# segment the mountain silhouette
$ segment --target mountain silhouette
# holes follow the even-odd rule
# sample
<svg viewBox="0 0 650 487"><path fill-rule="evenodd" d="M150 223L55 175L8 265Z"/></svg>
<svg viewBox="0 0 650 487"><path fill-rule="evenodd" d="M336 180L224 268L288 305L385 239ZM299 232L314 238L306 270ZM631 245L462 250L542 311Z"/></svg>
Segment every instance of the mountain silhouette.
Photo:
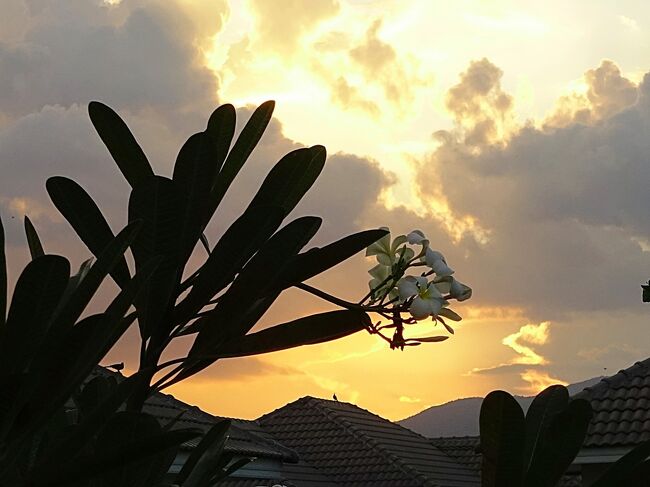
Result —
<svg viewBox="0 0 650 487"><path fill-rule="evenodd" d="M399 424L426 437L476 436L479 434L479 414L483 397L470 397L458 399L439 405L428 408L414 415L397 422ZM585 388L594 385L604 377L596 377L567 386L570 394L573 395L581 391ZM514 396L525 412L534 398L534 396Z"/></svg>

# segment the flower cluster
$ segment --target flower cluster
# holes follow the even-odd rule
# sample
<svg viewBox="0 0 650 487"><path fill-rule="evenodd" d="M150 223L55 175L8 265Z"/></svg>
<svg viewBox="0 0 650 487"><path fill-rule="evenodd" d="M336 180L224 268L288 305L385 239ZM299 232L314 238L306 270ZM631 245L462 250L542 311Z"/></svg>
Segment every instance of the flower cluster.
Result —
<svg viewBox="0 0 650 487"><path fill-rule="evenodd" d="M471 297L472 289L453 277L454 271L448 264L442 253L431 248L429 241L421 230L415 230L407 235L400 235L391 241L390 233L367 248L366 256L376 256L377 264L369 272L372 278L369 283L370 291L366 298L374 311L390 319L392 324L383 326L377 325L374 332L387 327L395 328L395 335L390 341L392 347L402 348L406 345L417 345L421 342L432 341L441 341L448 337L433 337L418 339L404 339L402 334L403 324L411 324L430 317L436 322L441 322L449 332L453 334L453 329L445 322L445 318L457 322L462 318L448 307L450 300L464 301ZM406 275L411 268L425 268L419 275ZM402 319L401 312L409 312L410 318Z"/></svg>

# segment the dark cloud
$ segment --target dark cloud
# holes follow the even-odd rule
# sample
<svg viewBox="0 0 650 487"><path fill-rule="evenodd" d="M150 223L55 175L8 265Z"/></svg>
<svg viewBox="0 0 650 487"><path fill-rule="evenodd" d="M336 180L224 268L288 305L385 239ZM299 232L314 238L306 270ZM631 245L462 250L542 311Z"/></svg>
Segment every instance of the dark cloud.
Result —
<svg viewBox="0 0 650 487"><path fill-rule="evenodd" d="M598 68L588 70L583 77L588 90L583 94L570 94L560 98L553 112L544 122L546 128L563 127L573 123L588 124L594 124L603 119L610 118L636 102L638 95L638 88L633 82L622 75L618 66L610 60L604 60Z"/></svg>
<svg viewBox="0 0 650 487"><path fill-rule="evenodd" d="M75 103L84 104L93 99L101 99L118 108L134 110L149 109L189 113L209 100L216 101L216 78L203 65L194 43L193 24L174 3L124 2L115 8L99 2L49 0L28 2L25 32L21 39L10 41L0 41L0 112L15 117L40 110L44 105L60 105L68 107Z"/></svg>
<svg viewBox="0 0 650 487"><path fill-rule="evenodd" d="M457 215L472 215L489 233L489 241L480 245L467 236L461 244L468 257L461 265L470 273L475 287L474 304L499 303L506 306L523 307L535 319L550 319L571 311L623 309L638 301L638 284L647 278L647 255L637 241L650 239L647 209L650 205L647 183L650 179L650 113L647 94L650 83L650 75L638 89L639 99L635 105L592 126L574 124L551 131L525 127L511 137L506 145L488 145L477 152L463 138L465 133L462 129L446 133L442 146L423 163L419 171L420 190L426 199L426 184L439 187ZM457 113L475 113L474 106L489 105L499 73L491 69L493 76L473 82L468 99L475 99L467 108L461 103Z"/></svg>

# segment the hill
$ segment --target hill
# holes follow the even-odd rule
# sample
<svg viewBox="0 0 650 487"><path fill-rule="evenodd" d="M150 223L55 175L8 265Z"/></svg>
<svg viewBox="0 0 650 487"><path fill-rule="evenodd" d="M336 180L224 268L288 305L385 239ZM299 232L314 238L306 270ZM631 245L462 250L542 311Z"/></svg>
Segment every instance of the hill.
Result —
<svg viewBox="0 0 650 487"><path fill-rule="evenodd" d="M430 407L397 423L427 437L474 436L479 435L479 415L482 397L470 397L455 400L439 405ZM592 386L603 378L597 377L567 386L571 395L576 394L586 387ZM525 412L535 396L514 396Z"/></svg>

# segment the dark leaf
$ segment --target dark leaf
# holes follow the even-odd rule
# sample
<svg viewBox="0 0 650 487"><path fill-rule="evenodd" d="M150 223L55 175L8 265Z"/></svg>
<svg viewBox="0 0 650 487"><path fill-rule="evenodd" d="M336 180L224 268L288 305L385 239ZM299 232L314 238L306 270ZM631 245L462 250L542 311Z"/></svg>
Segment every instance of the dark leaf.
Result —
<svg viewBox="0 0 650 487"><path fill-rule="evenodd" d="M554 385L549 387L537 395L530 406L526 414L526 442L524 454L524 468L528 470L539 446L540 441L545 437L546 431L555 417L567 407L569 400L569 393L565 386L558 385Z"/></svg>
<svg viewBox="0 0 650 487"><path fill-rule="evenodd" d="M234 106L230 104L224 104L216 109L211 115L207 123L206 131L213 141L217 149L216 153L217 155L216 163L217 173L215 173L212 184L216 183L217 174L222 168L230 149L235 130L236 122L236 112Z"/></svg>
<svg viewBox="0 0 650 487"><path fill-rule="evenodd" d="M275 104L275 101L267 101L261 105L254 111L249 120L241 132L225 161L212 190L210 215L217 208L236 176L261 138L271 118Z"/></svg>
<svg viewBox="0 0 650 487"><path fill-rule="evenodd" d="M154 335L163 335L166 331L162 329L162 318L175 302L175 293L182 272L181 253L181 243L178 238L178 231L181 226L185 201L176 183L164 177L155 176L133 189L129 202L129 222L140 220L143 226L131 245L137 271L154 257L161 257L160 265L145 287L135 304L138 312L138 319L142 337L146 340Z"/></svg>
<svg viewBox="0 0 650 487"><path fill-rule="evenodd" d="M291 262L283 274L282 278L287 287L294 284L302 282L323 272L341 263L378 240L388 233L388 231L379 229L359 232L345 237L324 247L311 249L304 253L297 255Z"/></svg>
<svg viewBox="0 0 650 487"><path fill-rule="evenodd" d="M427 343L435 343L444 341L448 339L450 337L446 336L434 336L430 337L426 337L414 338L412 339L420 342Z"/></svg>
<svg viewBox="0 0 650 487"><path fill-rule="evenodd" d="M194 430L161 431L154 418L142 413L122 412L115 415L109 420L96 442L95 454L80 457L77 461L64 464L48 478L40 478L38 483L33 483L34 487L48 487L73 485L76 480L95 478L96 487L136 487L150 487L149 479L155 476L169 466L159 461L163 459L169 461L169 452L177 449L179 445L198 436L199 432Z"/></svg>
<svg viewBox="0 0 650 487"><path fill-rule="evenodd" d="M135 237L141 226L140 222L133 222L128 225L114 238L108 243L98 256L96 261L90 268L58 312L52 328L57 332L62 329L69 329L79 318L105 278L114 268L122 262L124 253ZM130 281L123 282L124 287L128 286Z"/></svg>
<svg viewBox="0 0 650 487"><path fill-rule="evenodd" d="M480 425L480 442L482 454L482 487L521 487L523 479L523 451L525 439L525 420L523 411L515 399L505 391L492 391L482 402L479 421Z"/></svg>
<svg viewBox="0 0 650 487"><path fill-rule="evenodd" d="M189 257L202 233L209 206L209 197L213 180L219 169L219 156L216 145L211 137L204 131L191 136L180 150L174 167L173 180L184 197L180 221L180 225L176 230L182 253L180 260L184 263Z"/></svg>
<svg viewBox="0 0 650 487"><path fill-rule="evenodd" d="M159 260L153 260L136 274L111 303L102 314L89 316L67 331L48 342L48 347L42 347L34 366L34 375L39 378L38 386L32 397L32 404L38 405L38 409L32 412L30 427L35 428L54 410L62 406L65 402L88 376L93 369L115 344L136 318L134 313L124 317L135 298L157 267Z"/></svg>
<svg viewBox="0 0 650 487"><path fill-rule="evenodd" d="M207 260L201 268L188 295L177 307L174 314L174 322L178 323L188 320L204 306L214 296L231 282L249 260L273 234L280 224L283 218L283 211L276 207L261 207L251 211L247 211L233 223L223 235L215 246Z"/></svg>
<svg viewBox="0 0 650 487"><path fill-rule="evenodd" d="M56 176L48 179L46 185L47 190L53 203L70 224L87 247L95 256L99 256L114 238L114 235L103 215L97 205L84 189L74 181L64 177ZM117 284L121 286L128 281L130 277L125 258L121 257L111 271L111 275Z"/></svg>
<svg viewBox="0 0 650 487"><path fill-rule="evenodd" d="M650 455L650 441L646 441L638 445L609 467L600 478L593 483L591 487L618 487L622 485L637 485L632 483L625 483L626 477L631 476L636 468L642 464Z"/></svg>
<svg viewBox="0 0 650 487"><path fill-rule="evenodd" d="M212 426L189 456L175 479L175 483L184 487L196 487L201 486L214 475L227 438L227 433L231 425L231 421L226 419L219 422Z"/></svg>
<svg viewBox="0 0 650 487"><path fill-rule="evenodd" d="M32 259L45 255L42 244L36 230L31 221L26 215L24 218L24 224L27 241L30 252Z"/></svg>
<svg viewBox="0 0 650 487"><path fill-rule="evenodd" d="M592 414L592 410L589 402L583 399L575 399L570 402L566 408L554 417L537 446L526 476L526 487L545 487L549 485L556 485L565 471L573 462L583 443Z"/></svg>
<svg viewBox="0 0 650 487"><path fill-rule="evenodd" d="M321 219L316 217L304 217L292 221L272 236L247 264L207 318L190 351L190 355L202 355L217 344L225 340L246 334L252 325L248 320L242 320L242 303L254 303L258 301L264 301L265 297L283 290L276 283L286 265L311 239L321 224Z"/></svg>
<svg viewBox="0 0 650 487"><path fill-rule="evenodd" d="M0 371L7 374L20 373L27 368L47 333L50 325L53 313L57 307L68 283L70 267L68 262L64 257L53 255L46 255L36 258L25 267L16 284L5 327L0 335Z"/></svg>
<svg viewBox="0 0 650 487"><path fill-rule="evenodd" d="M5 241L4 226L0 217L0 331L4 328L6 317L7 295L7 274L5 248Z"/></svg>
<svg viewBox="0 0 650 487"><path fill-rule="evenodd" d="M126 179L133 188L154 174L146 156L135 139L127 126L115 111L101 102L93 101L88 105L89 116L96 130Z"/></svg>
<svg viewBox="0 0 650 487"><path fill-rule="evenodd" d="M311 187L320 174L324 166L327 152L323 146L313 146L315 147L297 149L285 155L272 169L267 176L250 204L248 209L258 206L276 206L283 207L286 216L292 211L303 196Z"/></svg>
<svg viewBox="0 0 650 487"><path fill-rule="evenodd" d="M338 339L364 329L371 324L368 316L364 311L346 310L337 310L304 317L259 331L228 342L219 348L219 355L226 357L237 357L260 354Z"/></svg>

